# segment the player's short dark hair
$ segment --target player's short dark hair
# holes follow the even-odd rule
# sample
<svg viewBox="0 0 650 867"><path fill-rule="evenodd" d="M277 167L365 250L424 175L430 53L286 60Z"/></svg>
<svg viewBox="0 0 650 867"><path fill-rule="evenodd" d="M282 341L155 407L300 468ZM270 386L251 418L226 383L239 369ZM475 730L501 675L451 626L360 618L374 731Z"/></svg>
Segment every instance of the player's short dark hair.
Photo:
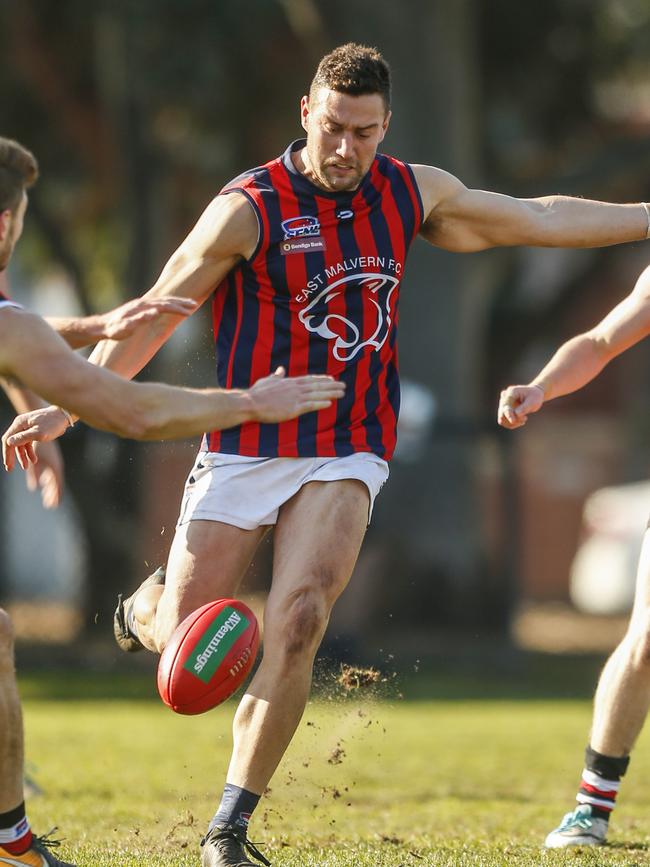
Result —
<svg viewBox="0 0 650 867"><path fill-rule="evenodd" d="M35 183L39 173L37 160L31 152L17 142L8 138L0 137L0 212L6 210L15 210L20 203L24 191Z"/></svg>
<svg viewBox="0 0 650 867"><path fill-rule="evenodd" d="M350 42L336 48L322 58L310 86L310 99L317 88L324 87L336 91L353 95L378 94L382 97L387 113L390 109L391 97L391 74L389 65L377 49L356 43Z"/></svg>

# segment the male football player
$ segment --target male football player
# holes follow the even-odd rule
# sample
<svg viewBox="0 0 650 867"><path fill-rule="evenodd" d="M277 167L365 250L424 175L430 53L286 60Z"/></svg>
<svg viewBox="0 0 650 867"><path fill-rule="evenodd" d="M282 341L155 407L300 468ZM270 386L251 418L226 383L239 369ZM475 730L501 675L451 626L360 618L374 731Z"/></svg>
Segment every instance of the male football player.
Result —
<svg viewBox="0 0 650 867"><path fill-rule="evenodd" d="M300 105L300 121L307 137L291 143L282 155L235 178L214 198L145 297L183 296L201 302L212 297L218 380L224 387L244 387L282 362L290 373L328 372L347 384L346 396L336 405L302 420L271 424L245 423L223 431L208 431L187 485L166 572L156 571L116 612L116 636L122 649L161 651L180 620L210 599L234 595L257 546L270 526L275 525L272 585L264 613L264 657L235 714L233 752L222 797L202 844L204 867L241 867L265 858L247 841L247 824L302 717L310 687L313 661L333 605L351 576L377 494L388 475L399 405L396 338L398 297L408 249L418 234L436 246L464 253L501 245L592 247L642 239L648 236L648 212L643 204L614 204L557 196L523 200L467 187L443 169L411 164L377 152L390 124L390 69L379 51L350 42L324 56ZM128 377L135 375L167 339L174 325L169 321L120 343L100 343L91 359ZM63 422L55 409L39 419L40 428Z"/></svg>

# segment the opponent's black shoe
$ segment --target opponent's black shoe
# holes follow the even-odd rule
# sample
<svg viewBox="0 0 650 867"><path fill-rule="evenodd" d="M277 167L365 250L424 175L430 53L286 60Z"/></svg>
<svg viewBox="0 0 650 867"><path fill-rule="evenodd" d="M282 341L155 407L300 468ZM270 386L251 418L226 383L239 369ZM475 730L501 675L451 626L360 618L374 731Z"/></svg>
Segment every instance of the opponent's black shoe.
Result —
<svg viewBox="0 0 650 867"><path fill-rule="evenodd" d="M0 845L0 865L12 865L16 867L23 865L27 867L77 867L70 862L65 862L55 857L50 849L60 846L60 841L52 838L48 835L40 836L33 835L31 847L23 853L18 855L10 853ZM56 829L53 829L50 834Z"/></svg>
<svg viewBox="0 0 650 867"><path fill-rule="evenodd" d="M143 588L147 586L164 585L165 581L165 566L160 566L152 575L148 576L131 596L123 600L123 594L118 594L118 602L113 621L114 636L119 648L125 652L136 652L145 648L140 641L131 631L128 626L130 612L136 594Z"/></svg>
<svg viewBox="0 0 650 867"><path fill-rule="evenodd" d="M247 839L246 830L242 827L230 825L224 827L214 826L201 841L202 853L202 867L259 867L258 861L267 867L271 867L270 863L262 854L252 842ZM248 855L256 858L256 862L249 860Z"/></svg>

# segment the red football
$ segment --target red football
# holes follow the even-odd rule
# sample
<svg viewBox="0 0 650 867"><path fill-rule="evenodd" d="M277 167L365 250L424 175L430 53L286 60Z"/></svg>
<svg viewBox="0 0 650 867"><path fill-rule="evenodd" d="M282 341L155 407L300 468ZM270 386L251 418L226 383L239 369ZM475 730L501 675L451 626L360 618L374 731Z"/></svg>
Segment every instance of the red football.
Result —
<svg viewBox="0 0 650 867"><path fill-rule="evenodd" d="M206 604L193 612L178 626L160 657L157 676L158 691L164 703L179 714L199 714L217 706L233 694L245 679L254 664L259 644L259 630L257 620L250 608L240 601L232 599L221 599Z"/></svg>

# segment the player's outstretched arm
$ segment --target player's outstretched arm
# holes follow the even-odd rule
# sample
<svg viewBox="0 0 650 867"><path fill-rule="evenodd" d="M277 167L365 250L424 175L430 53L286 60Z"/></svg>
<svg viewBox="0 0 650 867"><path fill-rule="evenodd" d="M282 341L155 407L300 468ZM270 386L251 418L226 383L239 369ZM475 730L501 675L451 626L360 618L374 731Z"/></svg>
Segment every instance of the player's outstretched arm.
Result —
<svg viewBox="0 0 650 867"><path fill-rule="evenodd" d="M159 299L135 298L106 313L74 318L46 317L48 324L61 335L68 345L75 349L94 344L103 339L119 341L131 336L140 328L163 315L186 317L196 311L197 303L191 299L170 297Z"/></svg>
<svg viewBox="0 0 650 867"><path fill-rule="evenodd" d="M488 191L470 189L449 173L430 166L413 166L423 203L425 217L421 233L431 243L448 250L460 252L473 252L497 246L523 245L549 247L597 247L650 238L650 210L646 203L616 204L556 195L530 199L519 199Z"/></svg>
<svg viewBox="0 0 650 867"><path fill-rule="evenodd" d="M344 385L326 376L309 376L285 380L283 370L255 384L250 390L185 389L154 383L132 383L106 370L98 368L72 352L43 320L25 311L6 308L0 317L0 373L20 379L22 383L54 404L62 406L95 427L136 439L168 439L194 436L207 430L231 427L249 421L266 422L284 420L327 406L344 394ZM2 439L5 464L9 470L14 464L16 447L23 449L21 454L27 462L34 456L28 448L30 442L50 440L61 435L69 423L63 411L53 407L19 417Z"/></svg>
<svg viewBox="0 0 650 867"><path fill-rule="evenodd" d="M326 408L345 394L345 384L325 375L285 378L284 368L278 368L274 374L259 381L249 390L239 391L181 389L162 385L121 382L139 401L132 405L130 427L124 428L114 422L109 425L95 419L94 424L122 435L140 439L168 439L195 435L205 430L229 427L248 421L267 423L284 421L314 411ZM3 462L6 470L13 470L16 460L24 470L36 461L34 446L50 442L63 434L71 423L68 413L55 405L17 416L2 437ZM119 379L108 372L104 373L112 379ZM90 413L81 415L90 422ZM185 407L181 401L191 401Z"/></svg>
<svg viewBox="0 0 650 867"><path fill-rule="evenodd" d="M546 401L576 391L596 377L609 361L650 334L650 267L644 270L631 293L612 310L590 331L572 338L560 347L551 359L530 384L509 386L501 392L497 416L498 423L509 430L524 426L530 414L538 411Z"/></svg>
<svg viewBox="0 0 650 867"><path fill-rule="evenodd" d="M258 225L253 209L242 194L232 193L218 196L209 204L190 233L168 261L156 283L142 298L150 300L178 297L191 299L198 305L203 303L240 259L252 255L258 240ZM113 340L100 342L89 357L93 363L110 369L129 379L136 375L164 344L178 324L178 317L161 316L149 325L117 343Z"/></svg>

